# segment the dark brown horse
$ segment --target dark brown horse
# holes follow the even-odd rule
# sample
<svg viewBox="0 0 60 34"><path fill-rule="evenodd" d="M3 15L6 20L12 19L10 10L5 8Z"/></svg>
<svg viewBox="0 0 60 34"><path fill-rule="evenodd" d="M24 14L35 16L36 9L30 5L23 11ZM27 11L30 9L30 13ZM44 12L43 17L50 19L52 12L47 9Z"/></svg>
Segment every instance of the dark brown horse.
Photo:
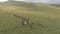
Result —
<svg viewBox="0 0 60 34"><path fill-rule="evenodd" d="M23 16L21 17L17 15L12 15L18 18L21 18L22 19L22 23L21 21L22 25L25 25L29 23L29 18L24 18Z"/></svg>

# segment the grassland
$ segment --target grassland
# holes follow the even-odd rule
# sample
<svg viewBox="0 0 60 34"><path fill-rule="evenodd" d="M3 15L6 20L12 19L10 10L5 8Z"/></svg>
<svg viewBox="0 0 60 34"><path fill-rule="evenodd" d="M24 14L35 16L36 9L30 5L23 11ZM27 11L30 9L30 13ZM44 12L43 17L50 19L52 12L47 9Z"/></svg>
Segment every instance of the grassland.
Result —
<svg viewBox="0 0 60 34"><path fill-rule="evenodd" d="M34 4L35 6L33 6L31 7L32 6L27 4L27 6L26 5L25 6L21 6L21 7L20 6L3 6L3 5L0 5L0 34L60 34L60 8L54 6L48 5L47 4ZM25 18L29 17L30 19L29 23L34 23L32 31L28 25L23 25L21 24L21 19L14 16L13 16L15 14L20 16L24 16ZM40 28L39 24L42 24L44 27ZM31 7L31 8L30 7ZM47 27L47 28L46 28Z"/></svg>

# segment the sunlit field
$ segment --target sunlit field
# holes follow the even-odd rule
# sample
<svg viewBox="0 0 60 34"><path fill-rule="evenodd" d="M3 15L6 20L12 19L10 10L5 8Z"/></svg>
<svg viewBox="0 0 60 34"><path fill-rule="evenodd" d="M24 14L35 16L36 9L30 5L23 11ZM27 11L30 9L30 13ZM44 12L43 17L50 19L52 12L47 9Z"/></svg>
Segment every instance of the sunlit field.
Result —
<svg viewBox="0 0 60 34"><path fill-rule="evenodd" d="M48 5L47 4L36 4L36 6L33 6L33 7L30 6L30 7L28 6L23 7L21 6L21 7L20 6L3 6L3 5L0 5L0 34L60 34L60 8L54 6ZM23 25L21 24L21 18L17 18L17 17L13 16L14 14L19 16L23 16L25 18L29 17L29 24L26 25ZM28 25L30 24L33 23L32 29L30 29L30 26ZM39 26L41 24L42 26ZM29 8L28 7L29 7ZM30 7L31 7L31 8Z"/></svg>

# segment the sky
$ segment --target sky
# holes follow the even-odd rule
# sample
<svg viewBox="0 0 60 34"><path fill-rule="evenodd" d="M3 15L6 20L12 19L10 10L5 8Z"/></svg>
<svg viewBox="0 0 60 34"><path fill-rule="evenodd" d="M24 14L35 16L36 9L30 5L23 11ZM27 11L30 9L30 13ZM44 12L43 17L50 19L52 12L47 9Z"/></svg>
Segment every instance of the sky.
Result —
<svg viewBox="0 0 60 34"><path fill-rule="evenodd" d="M15 0L18 1L22 1L33 2L37 2L48 3L59 4L60 4L60 0ZM0 2L5 2L9 0L7 0L0 0Z"/></svg>
<svg viewBox="0 0 60 34"><path fill-rule="evenodd" d="M7 0L0 0L0 2L5 2L9 0ZM19 1L25 1L23 0L16 0Z"/></svg>
<svg viewBox="0 0 60 34"><path fill-rule="evenodd" d="M9 0L0 0L0 2L4 2Z"/></svg>
<svg viewBox="0 0 60 34"><path fill-rule="evenodd" d="M24 0L15 0L18 1L26 1Z"/></svg>

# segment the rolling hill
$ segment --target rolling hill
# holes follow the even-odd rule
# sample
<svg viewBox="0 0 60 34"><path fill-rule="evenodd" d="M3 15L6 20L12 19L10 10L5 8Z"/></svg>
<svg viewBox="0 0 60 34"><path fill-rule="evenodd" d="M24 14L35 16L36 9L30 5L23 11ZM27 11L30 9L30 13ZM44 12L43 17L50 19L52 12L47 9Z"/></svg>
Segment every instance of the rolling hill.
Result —
<svg viewBox="0 0 60 34"><path fill-rule="evenodd" d="M6 3L1 3L0 6L0 34L60 34L60 8L58 7L46 4L38 3L34 3L20 2L4 2ZM35 23L33 25L32 31L30 28L29 24L27 25L22 25L21 22L21 18L16 18L18 17L12 16L15 14L21 16L23 16L25 18L29 17L29 21L30 25L31 23ZM43 26L38 26L41 24Z"/></svg>

